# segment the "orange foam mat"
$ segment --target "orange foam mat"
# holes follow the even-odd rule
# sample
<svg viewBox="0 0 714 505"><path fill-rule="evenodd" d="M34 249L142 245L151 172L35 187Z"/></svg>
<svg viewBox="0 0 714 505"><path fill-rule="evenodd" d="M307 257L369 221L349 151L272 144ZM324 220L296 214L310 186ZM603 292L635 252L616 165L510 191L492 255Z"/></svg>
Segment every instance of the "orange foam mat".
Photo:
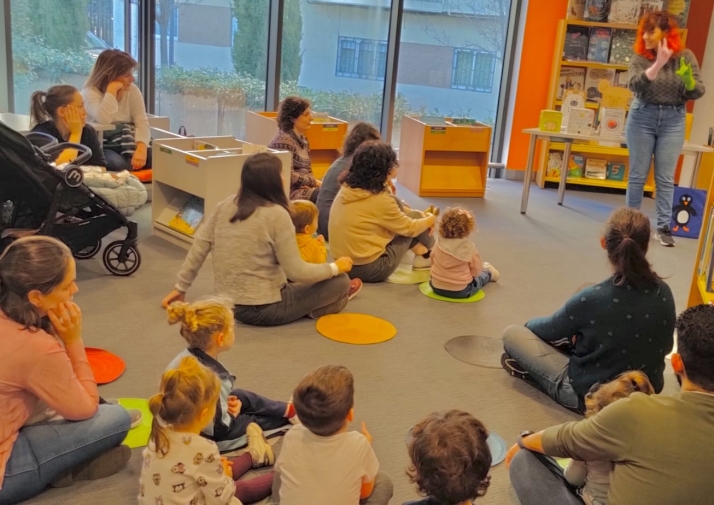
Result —
<svg viewBox="0 0 714 505"><path fill-rule="evenodd" d="M356 345L362 345L382 343L391 339L398 333L395 326L383 319L370 315L354 313L341 313L321 317L316 324L317 331L326 338L339 342Z"/></svg>
<svg viewBox="0 0 714 505"><path fill-rule="evenodd" d="M125 362L118 356L102 349L87 347L85 349L88 361L93 372L95 380L100 385L112 382L119 378L125 370Z"/></svg>

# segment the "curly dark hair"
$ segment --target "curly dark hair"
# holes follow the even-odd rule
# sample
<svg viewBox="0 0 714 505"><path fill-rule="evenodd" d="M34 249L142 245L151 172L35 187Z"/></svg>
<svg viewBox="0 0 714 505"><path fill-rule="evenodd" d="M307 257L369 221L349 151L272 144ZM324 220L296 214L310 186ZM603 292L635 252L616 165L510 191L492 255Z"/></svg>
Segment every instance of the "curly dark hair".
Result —
<svg viewBox="0 0 714 505"><path fill-rule="evenodd" d="M304 98L296 96L288 96L280 103L277 115L277 122L280 130L284 132L288 132L293 130L295 121L298 118L305 112L305 110L311 107L310 101Z"/></svg>
<svg viewBox="0 0 714 505"><path fill-rule="evenodd" d="M475 230L475 219L473 215L470 211L457 207L446 209L442 215L440 221L439 230L440 236L446 239L456 239L466 237Z"/></svg>
<svg viewBox="0 0 714 505"><path fill-rule="evenodd" d="M709 392L714 392L714 340L712 336L714 332L714 306L709 304L690 307L679 316L675 324L677 335L677 352L682 359L687 377L691 382Z"/></svg>
<svg viewBox="0 0 714 505"><path fill-rule="evenodd" d="M353 156L350 167L340 178L341 182L354 189L363 189L378 194L385 191L387 180L393 168L398 166L396 153L389 144L379 141L367 141L358 147Z"/></svg>
<svg viewBox="0 0 714 505"><path fill-rule="evenodd" d="M485 495L490 483L489 471L491 466L492 458L487 442L488 432L482 423L467 412L455 409L444 412L433 413L417 424L411 431L411 438L408 443L408 450L412 463L407 472L411 482L417 484L419 492L428 495L437 503L447 505L459 503Z"/></svg>
<svg viewBox="0 0 714 505"><path fill-rule="evenodd" d="M381 140L380 132L374 125L364 122L359 122L353 126L345 138L342 150L342 156L347 157L351 157L360 145L367 141L374 140Z"/></svg>

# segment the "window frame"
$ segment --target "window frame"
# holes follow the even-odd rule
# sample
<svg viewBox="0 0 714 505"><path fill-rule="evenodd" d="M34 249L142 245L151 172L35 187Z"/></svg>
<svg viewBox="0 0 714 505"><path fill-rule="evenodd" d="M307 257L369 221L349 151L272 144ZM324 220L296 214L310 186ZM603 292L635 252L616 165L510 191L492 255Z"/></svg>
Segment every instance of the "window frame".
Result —
<svg viewBox="0 0 714 505"><path fill-rule="evenodd" d="M491 51L477 50L465 48L454 48L454 54L452 64L451 89L457 89L485 93L493 93L493 85L494 81L497 57L497 53ZM458 66L460 57L465 54L470 55L470 67L466 71L469 75L466 83L457 79L463 74L463 69ZM479 58L485 56L490 57L490 62L486 63L489 67L487 70L478 67ZM476 82L476 78L485 78L482 81Z"/></svg>
<svg viewBox="0 0 714 505"><path fill-rule="evenodd" d="M386 40L352 37L338 35L337 51L335 69L335 76L379 81L384 81L386 73L387 49L388 49ZM367 54L371 55L368 63L371 68L365 69L363 63L367 58ZM353 51L354 54L346 57L343 51Z"/></svg>

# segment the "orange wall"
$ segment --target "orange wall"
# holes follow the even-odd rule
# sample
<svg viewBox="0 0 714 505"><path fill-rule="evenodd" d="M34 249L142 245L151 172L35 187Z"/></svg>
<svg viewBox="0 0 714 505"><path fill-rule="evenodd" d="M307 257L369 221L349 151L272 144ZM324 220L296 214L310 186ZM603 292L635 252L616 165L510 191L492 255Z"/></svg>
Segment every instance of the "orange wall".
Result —
<svg viewBox="0 0 714 505"><path fill-rule="evenodd" d="M541 109L545 109L550 83L550 74L555 42L555 34L558 20L564 19L568 4L568 0L529 0L528 5L518 81L508 157L506 167L515 170L524 170L526 165L529 140L527 135L521 133L523 129L537 126ZM694 52L698 59L702 62L714 5L714 0L692 0L687 26L687 46ZM709 91L714 93L714 83L705 83L713 90Z"/></svg>

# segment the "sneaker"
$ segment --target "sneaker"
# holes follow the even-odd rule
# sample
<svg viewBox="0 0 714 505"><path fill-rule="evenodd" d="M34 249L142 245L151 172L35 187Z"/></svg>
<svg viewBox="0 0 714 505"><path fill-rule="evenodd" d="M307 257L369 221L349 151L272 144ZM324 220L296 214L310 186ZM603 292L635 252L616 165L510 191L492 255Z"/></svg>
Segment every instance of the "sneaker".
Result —
<svg viewBox="0 0 714 505"><path fill-rule="evenodd" d="M143 415L141 411L137 409L128 409L128 413L130 414L131 422L130 430L131 429L133 429L140 425L142 421L143 417Z"/></svg>
<svg viewBox="0 0 714 505"><path fill-rule="evenodd" d="M500 274L498 270L489 263L484 261L483 265L483 269L490 272L491 276L491 282L496 282L500 279Z"/></svg>
<svg viewBox="0 0 714 505"><path fill-rule="evenodd" d="M522 368L522 366L506 352L504 352L501 357L501 364L503 369L508 372L511 376L516 377L523 380L527 380L529 376L528 372Z"/></svg>
<svg viewBox="0 0 714 505"><path fill-rule="evenodd" d="M248 451L251 455L254 468L265 466L272 466L275 462L275 456L271 446L268 443L260 426L255 423L250 423L246 429L246 433L248 440Z"/></svg>
<svg viewBox="0 0 714 505"><path fill-rule="evenodd" d="M355 278L350 281L350 288L348 294L348 300L352 300L361 290L363 286L363 283L361 279Z"/></svg>
<svg viewBox="0 0 714 505"><path fill-rule="evenodd" d="M425 258L419 255L415 255L412 266L413 270L429 270L431 266L431 262L430 258Z"/></svg>
<svg viewBox="0 0 714 505"><path fill-rule="evenodd" d="M96 480L113 475L125 468L131 456L131 449L126 445L123 444L112 448L102 453L89 461L82 464L59 476L49 486L58 488L71 486L74 481L87 480Z"/></svg>
<svg viewBox="0 0 714 505"><path fill-rule="evenodd" d="M655 239L659 240L662 245L666 247L674 247L675 243L673 239L671 231L668 225L657 229L655 235Z"/></svg>

